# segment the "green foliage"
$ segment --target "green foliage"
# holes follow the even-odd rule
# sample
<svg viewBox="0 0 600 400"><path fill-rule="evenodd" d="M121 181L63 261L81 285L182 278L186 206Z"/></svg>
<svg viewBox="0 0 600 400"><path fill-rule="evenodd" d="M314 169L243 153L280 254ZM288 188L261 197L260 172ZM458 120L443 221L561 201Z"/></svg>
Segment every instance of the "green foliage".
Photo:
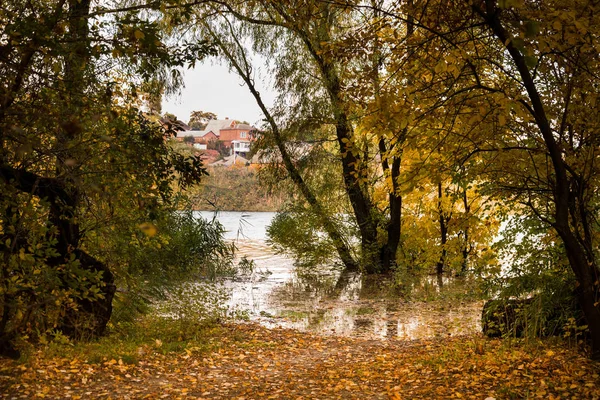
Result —
<svg viewBox="0 0 600 400"><path fill-rule="evenodd" d="M110 334L95 341L75 343L68 338L58 332L52 332L45 337L41 343L45 356L84 360L92 364L101 364L121 360L125 364L138 364L139 361L154 353L165 354L176 352L202 353L215 348L219 343L212 340L213 336L218 335L222 329L219 324L205 320L185 325L186 330L182 330L183 326L174 322L173 318L153 315L147 315L133 322L122 322L115 324Z"/></svg>
<svg viewBox="0 0 600 400"><path fill-rule="evenodd" d="M110 232L103 239L104 257L117 273L117 284L119 288L115 297L115 321L131 321L141 312L148 311L150 304L164 298L182 283L189 280L213 280L217 277L233 275L236 271L233 266L234 245L223 240L223 228L216 220L208 221L194 216L191 211L174 211L161 214L154 222L141 222L138 226Z"/></svg>
<svg viewBox="0 0 600 400"><path fill-rule="evenodd" d="M221 158L225 157L230 155L230 149L227 147L225 145L222 141L216 140L209 140L207 144L207 149L210 150L214 150L218 151Z"/></svg>
<svg viewBox="0 0 600 400"><path fill-rule="evenodd" d="M315 225L315 221L310 218L311 214L307 213L293 212L280 212L275 217L267 230L269 244L273 246L277 251L291 253L295 259L300 260L304 263L309 264L317 264L321 262L330 261L331 255L334 250L330 242L319 232L318 225Z"/></svg>
<svg viewBox="0 0 600 400"><path fill-rule="evenodd" d="M82 267L74 255L58 268L48 268L48 260L57 256L55 235L56 231L38 219L39 214L47 211L47 204L31 196L15 193L13 197L0 197L0 208L6 210L10 210L0 231L3 235L2 247L4 251L0 265L0 309L2 313L0 328L0 338L14 338L22 332L34 340L48 330L56 327L63 316L70 310L77 310L77 300L94 300L101 296L100 289L102 285L101 273L91 271ZM0 190L7 195L13 189L0 183Z"/></svg>
<svg viewBox="0 0 600 400"><path fill-rule="evenodd" d="M178 68L189 65L212 51L206 42L168 46L168 39L157 22L144 13L117 13L86 0L20 2L9 0L0 3L0 69L3 79L0 89L0 309L0 354L19 336L37 339L52 328L74 337L102 334L110 316L115 272L120 280L130 266L128 262L112 264L105 250L114 244L113 235L131 233L141 224L159 220L170 208L175 184L184 188L200 180L205 172L199 157L186 157L173 151L165 141L175 133L140 111L145 96L139 90L151 90L153 95L173 89L179 81Z"/></svg>
<svg viewBox="0 0 600 400"><path fill-rule="evenodd" d="M217 119L217 115L211 112L197 111L192 111L190 114L190 118L188 124L192 129L199 130L204 130L208 123L208 121L212 120Z"/></svg>
<svg viewBox="0 0 600 400"><path fill-rule="evenodd" d="M195 327L201 324L213 324L235 315L227 306L228 293L224 288L214 284L198 283L184 283L170 290L167 295L164 301L157 304L156 311L160 315L171 320L173 325L179 326L178 330L183 340L189 338L187 335L194 335Z"/></svg>
<svg viewBox="0 0 600 400"><path fill-rule="evenodd" d="M336 262L335 253L335 248L329 237L325 235L320 227L320 219L308 210L298 207L290 206L286 209L278 213L272 221L270 225L267 229L268 243L272 246L279 252L291 254L297 261L299 265L312 266L328 263ZM346 226L348 230L350 226L347 221L339 221L340 226Z"/></svg>
<svg viewBox="0 0 600 400"><path fill-rule="evenodd" d="M529 298L533 300L525 303L516 315L523 334L530 337L555 334L570 336L581 336L581 326L585 324L576 300L577 283L571 270L563 247L558 244L555 234L546 226L533 216L525 217L509 216L500 232L501 238L495 245L502 259L502 270L499 276L486 280L486 290L488 294L506 302L512 299ZM516 335L515 326L503 329L508 335Z"/></svg>

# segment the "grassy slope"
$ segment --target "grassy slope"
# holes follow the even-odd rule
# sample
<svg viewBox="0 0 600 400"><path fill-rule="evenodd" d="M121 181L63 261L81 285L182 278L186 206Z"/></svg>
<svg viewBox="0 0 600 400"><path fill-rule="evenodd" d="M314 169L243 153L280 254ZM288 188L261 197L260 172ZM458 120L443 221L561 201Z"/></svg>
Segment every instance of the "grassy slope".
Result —
<svg viewBox="0 0 600 400"><path fill-rule="evenodd" d="M216 209L224 211L276 211L283 202L283 198L270 195L267 190L261 187L258 180L256 167L234 166L232 167L212 167L208 170L210 175L204 179L202 184L190 190L188 194L192 200L193 207L198 210L212 210Z"/></svg>

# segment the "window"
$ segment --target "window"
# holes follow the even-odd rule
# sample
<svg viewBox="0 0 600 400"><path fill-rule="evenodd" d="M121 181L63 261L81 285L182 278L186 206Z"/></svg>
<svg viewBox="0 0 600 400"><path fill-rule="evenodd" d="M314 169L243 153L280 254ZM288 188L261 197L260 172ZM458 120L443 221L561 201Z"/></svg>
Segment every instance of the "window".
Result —
<svg viewBox="0 0 600 400"><path fill-rule="evenodd" d="M247 132L241 132L240 134L240 138L246 138L247 134Z"/></svg>

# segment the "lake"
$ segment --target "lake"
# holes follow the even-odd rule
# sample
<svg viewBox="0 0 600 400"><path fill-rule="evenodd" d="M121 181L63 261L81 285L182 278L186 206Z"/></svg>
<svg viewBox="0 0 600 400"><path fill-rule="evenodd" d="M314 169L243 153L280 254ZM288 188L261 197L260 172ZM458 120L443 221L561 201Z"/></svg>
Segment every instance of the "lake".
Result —
<svg viewBox="0 0 600 400"><path fill-rule="evenodd" d="M277 213L269 212L214 212L200 211L196 214L206 219L216 218L226 229L225 238L234 242L237 248L236 260L246 257L256 265L252 274L242 279L226 280L223 284L230 296L228 307L246 312L250 319L269 327L280 326L321 333L372 338L392 338L409 340L479 333L482 302L462 301L449 301L413 302L391 296L379 279L364 279L358 274L346 274L331 266L323 266L309 270L296 268L294 259L284 254L278 254L266 242L267 227ZM414 289L422 292L434 294L440 290L433 277L422 282ZM452 290L452 283L444 285L444 290Z"/></svg>

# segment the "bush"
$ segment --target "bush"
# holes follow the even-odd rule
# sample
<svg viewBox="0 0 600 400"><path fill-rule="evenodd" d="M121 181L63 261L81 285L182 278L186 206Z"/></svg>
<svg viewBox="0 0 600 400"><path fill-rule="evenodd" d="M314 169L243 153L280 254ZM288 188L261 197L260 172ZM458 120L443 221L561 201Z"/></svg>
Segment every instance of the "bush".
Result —
<svg viewBox="0 0 600 400"><path fill-rule="evenodd" d="M502 237L495 245L500 254L500 259L505 261L501 273L496 277L486 279L488 296L498 299L487 306L487 315L483 316L495 324L495 330L490 330L495 334L532 337L553 335L578 336L582 333L583 320L575 296L577 284L563 249L552 231L534 217L511 217L501 233Z"/></svg>
<svg viewBox="0 0 600 400"><path fill-rule="evenodd" d="M268 243L276 249L276 251L292 254L300 265L312 266L325 263L331 262L336 252L335 248L328 237L319 228L320 225L317 217L310 213L306 213L296 210L290 210L277 213L269 227L267 229Z"/></svg>
<svg viewBox="0 0 600 400"><path fill-rule="evenodd" d="M112 253L111 262L121 266L117 275L118 290L115 299L113 321L132 321L136 316L149 310L149 305L156 301L164 299L176 288L183 283L190 280L213 280L219 276L230 276L236 273L233 263L234 246L223 239L224 228L215 220L208 221L197 217L190 211L174 211L163 215L153 223L142 223L138 231L116 236L114 244L107 249Z"/></svg>
<svg viewBox="0 0 600 400"><path fill-rule="evenodd" d="M157 304L156 310L161 318L170 320L174 327L177 327L177 331L181 332L182 340L186 340L190 338L186 335L193 335L197 327L202 325L219 323L233 315L230 311L226 304L228 297L228 293L224 288L213 283L204 283L191 282L182 284L170 290L165 300Z"/></svg>

